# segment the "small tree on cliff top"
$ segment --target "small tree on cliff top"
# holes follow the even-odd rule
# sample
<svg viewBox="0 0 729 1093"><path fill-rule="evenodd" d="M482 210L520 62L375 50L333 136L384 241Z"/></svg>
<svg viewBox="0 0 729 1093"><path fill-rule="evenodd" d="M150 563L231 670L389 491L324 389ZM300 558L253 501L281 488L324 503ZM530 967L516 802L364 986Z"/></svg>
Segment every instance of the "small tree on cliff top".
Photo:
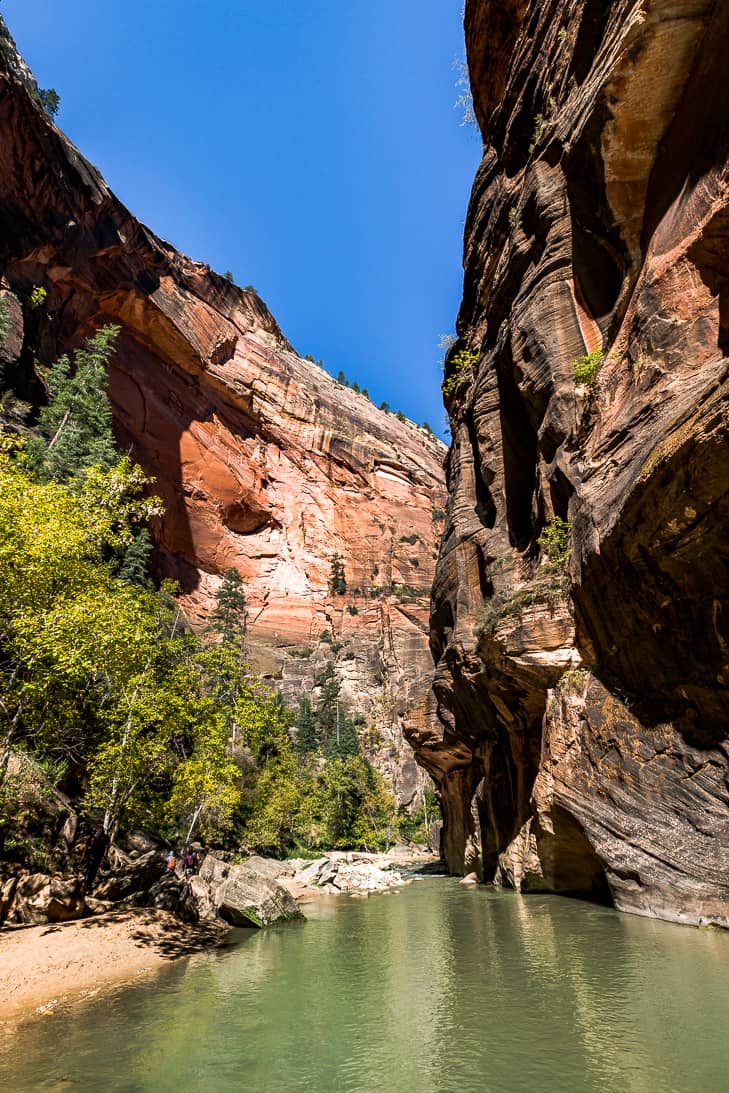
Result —
<svg viewBox="0 0 729 1093"><path fill-rule="evenodd" d="M55 119L60 107L60 96L54 88L48 89L39 89L38 96L40 102L43 108L50 118Z"/></svg>

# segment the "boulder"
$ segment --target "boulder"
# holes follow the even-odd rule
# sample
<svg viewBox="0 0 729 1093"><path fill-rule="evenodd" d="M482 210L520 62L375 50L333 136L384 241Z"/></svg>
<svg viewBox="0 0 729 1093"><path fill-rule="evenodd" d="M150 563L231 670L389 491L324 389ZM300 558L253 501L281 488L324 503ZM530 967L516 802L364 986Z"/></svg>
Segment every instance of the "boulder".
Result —
<svg viewBox="0 0 729 1093"><path fill-rule="evenodd" d="M10 922L29 924L41 924L49 922L60 922L82 917L86 912L85 900L81 881L77 878L64 879L60 877L37 873L23 875L17 879L7 917Z"/></svg>
<svg viewBox="0 0 729 1093"><path fill-rule="evenodd" d="M190 883L168 873L153 885L149 892L148 904L153 907L171 912L183 921L192 924L197 924L200 917L195 893ZM203 883L202 887L207 888Z"/></svg>
<svg viewBox="0 0 729 1093"><path fill-rule="evenodd" d="M214 893L214 902L220 916L233 925L245 927L263 927L275 923L304 917L289 892L280 885L250 870L245 866L230 866L228 876Z"/></svg>
<svg viewBox="0 0 729 1093"><path fill-rule="evenodd" d="M339 865L334 861L328 859L319 872L318 877L317 884L323 887L334 883L334 879L337 875L339 870Z"/></svg>
<svg viewBox="0 0 729 1093"><path fill-rule="evenodd" d="M139 894L148 892L163 875L166 868L166 855L157 851L151 851L133 860L123 854L115 847L114 852L109 854L113 864L111 872L105 875L94 889L94 894L97 898L117 901L127 899Z"/></svg>
<svg viewBox="0 0 729 1093"><path fill-rule="evenodd" d="M351 864L345 862L340 866L336 879L336 885L338 889L348 892L355 891L383 892L393 887L401 886L404 882L401 872L393 869L384 870L374 863L363 861L358 861Z"/></svg>
<svg viewBox="0 0 729 1093"><path fill-rule="evenodd" d="M244 863L246 868L270 880L277 880L281 877L289 876L293 876L295 872L295 868L292 863L258 856L252 856Z"/></svg>
<svg viewBox="0 0 729 1093"><path fill-rule="evenodd" d="M124 851L132 857L144 855L154 851L158 851L163 852L166 847L165 843L146 830L138 829L130 832L118 840L119 844Z"/></svg>
<svg viewBox="0 0 729 1093"><path fill-rule="evenodd" d="M288 891L297 901L314 898L319 896L321 889L306 884L298 880L294 877L283 877L277 883Z"/></svg>
<svg viewBox="0 0 729 1093"><path fill-rule="evenodd" d="M34 872L42 870L49 875L70 870L73 862L72 847L78 829L78 817L68 797L50 782L46 773L31 756L23 752L15 752L9 758L5 787L15 801L12 824L13 846L4 848L3 856L27 871ZM8 825L0 826L0 851L10 830Z"/></svg>
<svg viewBox="0 0 729 1093"><path fill-rule="evenodd" d="M209 885L214 888L218 886L228 877L231 867L229 863L225 862L211 854L207 854L200 865L198 876Z"/></svg>
<svg viewBox="0 0 729 1093"><path fill-rule="evenodd" d="M90 896L86 896L86 909L90 914L95 915L103 914L113 909L114 905L111 901L96 899Z"/></svg>
<svg viewBox="0 0 729 1093"><path fill-rule="evenodd" d="M0 876L0 922L4 921L8 916L14 900L18 879L18 875Z"/></svg>
<svg viewBox="0 0 729 1093"><path fill-rule="evenodd" d="M327 857L322 857L311 862L301 869L296 874L296 880L307 885L318 885L327 881L337 872L338 866Z"/></svg>
<svg viewBox="0 0 729 1093"><path fill-rule="evenodd" d="M195 875L190 878L188 883L195 905L199 919L215 919L218 917L217 912L213 899L213 894L210 887L206 881L198 875Z"/></svg>

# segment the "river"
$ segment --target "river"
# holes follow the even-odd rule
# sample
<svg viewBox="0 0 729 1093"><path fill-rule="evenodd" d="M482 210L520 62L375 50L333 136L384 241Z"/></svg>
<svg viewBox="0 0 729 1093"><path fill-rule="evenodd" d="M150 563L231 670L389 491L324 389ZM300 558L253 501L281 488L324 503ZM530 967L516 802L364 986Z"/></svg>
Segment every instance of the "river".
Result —
<svg viewBox="0 0 729 1093"><path fill-rule="evenodd" d="M123 1091L130 1093L249 1091L264 1093L305 1090L311 1093L497 1093L508 1092L719 1093L729 1088L729 934L671 925L619 914L607 908L561 898L465 889L452 879L423 878L399 892L362 899L328 897L306 907L309 921L258 932L240 931L236 945L224 952L197 956L141 984L26 1025L0 1055L0 1088L19 1093L41 1090Z"/></svg>

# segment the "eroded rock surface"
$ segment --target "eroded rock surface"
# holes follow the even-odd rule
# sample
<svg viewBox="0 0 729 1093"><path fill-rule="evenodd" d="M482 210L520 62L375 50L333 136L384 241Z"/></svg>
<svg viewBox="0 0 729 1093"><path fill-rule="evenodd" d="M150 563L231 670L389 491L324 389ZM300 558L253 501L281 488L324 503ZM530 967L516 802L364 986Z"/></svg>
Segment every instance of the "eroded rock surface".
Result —
<svg viewBox="0 0 729 1093"><path fill-rule="evenodd" d="M159 571L181 582L185 612L203 626L225 570L234 566L245 579L253 665L279 683L287 698L298 699L330 659L336 663L345 708L366 717L374 760L389 776L403 804L412 801L420 786L418 771L403 740L403 725L428 719L420 701L431 664L428 649L429 600L445 499L442 444L420 427L376 409L367 398L336 383L324 370L297 355L254 290L241 290L203 264L193 262L149 231L117 200L97 170L86 161L42 111L33 96L35 85L0 21L0 276L0 293L9 299L17 342L18 301L22 302L26 340L13 348L10 377L25 400L39 395L32 357L46 365L109 321L122 329L111 373L111 395L119 438L155 480L167 510L154 529ZM331 562L336 552L344 560L347 594L330 595ZM35 284L48 290L44 306L32 309L27 301Z"/></svg>
<svg viewBox="0 0 729 1093"><path fill-rule="evenodd" d="M449 511L436 579L432 633L440 730L411 733L421 761L439 782L444 807L444 848L451 868L523 888L603 895L625 910L682 921L729 924L729 465L727 392L729 224L729 90L723 71L729 38L729 8L707 0L618 0L612 3L467 0L465 22L474 104L485 145L466 224L464 297L458 323L459 343L450 354L453 443L448 462ZM549 559L546 539L558 518L569 524L566 556ZM598 372L593 383L576 383L575 363L589 353ZM459 375L457 353L473 353Z"/></svg>

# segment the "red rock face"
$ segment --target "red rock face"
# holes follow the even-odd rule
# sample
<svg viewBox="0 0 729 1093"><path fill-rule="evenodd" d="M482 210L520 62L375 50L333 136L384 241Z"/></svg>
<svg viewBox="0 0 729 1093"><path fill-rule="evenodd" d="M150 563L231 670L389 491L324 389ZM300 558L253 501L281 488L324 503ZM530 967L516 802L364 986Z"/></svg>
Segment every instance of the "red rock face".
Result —
<svg viewBox="0 0 729 1093"><path fill-rule="evenodd" d="M468 0L465 21L474 104L485 144L466 227L464 298L458 322L461 348L477 357L448 399L455 439L448 460L449 510L435 590L432 640L441 730L415 739L419 755L441 784L446 821L445 846L451 866L523 888L593 893L626 910L682 921L729 924L729 621L727 328L729 93L723 71L729 36L729 8L704 0L624 0L612 3ZM557 517L570 524L567 555L549 565L543 535ZM598 375L593 385L576 383L575 361L597 350Z"/></svg>
<svg viewBox="0 0 729 1093"><path fill-rule="evenodd" d="M160 572L181 582L184 610L196 624L203 625L224 571L235 566L246 580L252 660L296 700L330 658L337 661L345 705L366 715L379 764L392 775L403 800L411 799L419 783L411 755L402 740L402 727L412 717L422 721L423 675L432 667L428 650L428 605L445 498L442 444L417 426L375 409L368 399L340 386L319 367L299 358L260 299L175 251L132 217L102 179L32 101L34 83L6 38L0 38L0 260L6 282L22 301L36 283L48 289L44 308L26 312L26 348L17 368L29 363L30 347L45 364L109 321L122 327L109 381L118 436L155 481L167 509L154 530ZM336 551L343 558L348 592L330 596L331 560ZM326 630L340 646L319 643Z"/></svg>

